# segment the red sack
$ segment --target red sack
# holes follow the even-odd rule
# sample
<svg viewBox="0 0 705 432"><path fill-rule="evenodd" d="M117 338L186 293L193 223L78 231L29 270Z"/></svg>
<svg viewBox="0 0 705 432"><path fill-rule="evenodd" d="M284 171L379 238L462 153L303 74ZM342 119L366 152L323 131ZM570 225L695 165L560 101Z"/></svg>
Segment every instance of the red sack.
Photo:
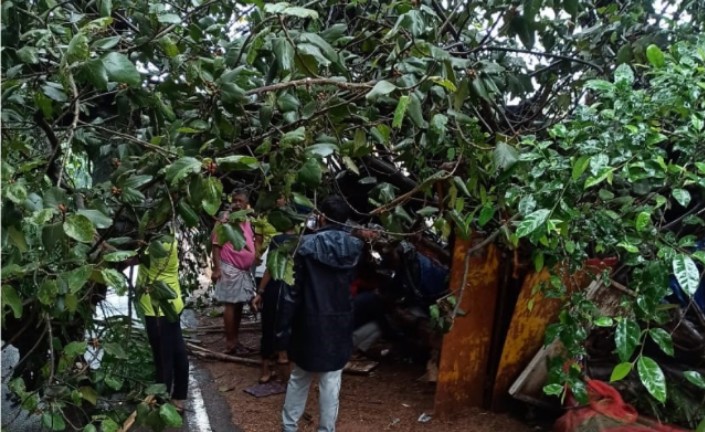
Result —
<svg viewBox="0 0 705 432"><path fill-rule="evenodd" d="M625 403L617 390L605 382L594 380L587 380L588 404L581 407L571 408L554 423L554 431L559 432L644 432L648 431L663 432L680 432L686 430L662 424L639 415L637 411L630 405Z"/></svg>

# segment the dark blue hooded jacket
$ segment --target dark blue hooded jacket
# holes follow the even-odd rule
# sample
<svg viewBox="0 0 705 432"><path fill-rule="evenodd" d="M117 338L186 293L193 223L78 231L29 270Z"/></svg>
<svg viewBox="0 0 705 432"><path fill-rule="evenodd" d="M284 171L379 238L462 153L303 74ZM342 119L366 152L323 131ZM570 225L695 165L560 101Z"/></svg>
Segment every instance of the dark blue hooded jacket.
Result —
<svg viewBox="0 0 705 432"><path fill-rule="evenodd" d="M294 258L295 266L295 283L284 297L278 324L277 337L289 340L289 358L303 369L310 372L328 372L342 369L352 354L353 313L350 286L356 276L357 268L363 249L363 242L348 233L338 226L326 225L314 234L305 235Z"/></svg>

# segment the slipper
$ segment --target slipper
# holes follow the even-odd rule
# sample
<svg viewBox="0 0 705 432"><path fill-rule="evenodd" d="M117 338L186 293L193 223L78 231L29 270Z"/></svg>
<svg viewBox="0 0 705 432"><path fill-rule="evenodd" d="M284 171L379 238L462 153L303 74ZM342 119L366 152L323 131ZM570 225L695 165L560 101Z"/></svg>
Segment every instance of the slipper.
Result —
<svg viewBox="0 0 705 432"><path fill-rule="evenodd" d="M273 371L268 374L270 375L260 377L258 381L259 383L260 384L264 384L268 383L273 380L276 376L277 375L275 371Z"/></svg>

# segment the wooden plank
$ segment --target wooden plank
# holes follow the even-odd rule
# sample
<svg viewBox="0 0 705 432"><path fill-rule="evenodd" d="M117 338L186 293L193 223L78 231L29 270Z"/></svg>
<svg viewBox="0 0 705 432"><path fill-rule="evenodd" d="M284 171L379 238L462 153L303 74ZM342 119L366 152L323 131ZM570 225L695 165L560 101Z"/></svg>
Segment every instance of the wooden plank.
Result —
<svg viewBox="0 0 705 432"><path fill-rule="evenodd" d="M456 318L451 331L444 336L442 346L435 400L435 414L441 417L445 417L466 407L482 406L484 397L488 362L496 308L499 260L499 252L492 243L470 256L466 276L465 261L467 253L477 241L463 240L457 238L452 259L450 289L458 295L461 291L460 308L467 314ZM464 290L460 289L465 280Z"/></svg>

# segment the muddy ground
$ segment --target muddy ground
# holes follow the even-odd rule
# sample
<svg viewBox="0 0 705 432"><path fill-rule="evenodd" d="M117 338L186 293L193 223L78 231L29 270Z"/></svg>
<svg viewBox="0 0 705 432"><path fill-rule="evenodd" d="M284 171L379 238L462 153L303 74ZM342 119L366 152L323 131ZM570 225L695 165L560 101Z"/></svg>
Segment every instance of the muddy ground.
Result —
<svg viewBox="0 0 705 432"><path fill-rule="evenodd" d="M424 373L424 365L410 364L395 357L381 362L378 368L368 375L360 376L345 374L340 395L341 402L338 423L338 432L374 431L397 431L401 432L424 431L463 432L467 431L488 432L492 431L518 432L546 430L537 426L530 426L512 417L470 409L449 420L442 420L433 416L434 384L417 381ZM259 367L213 360L209 361L198 360L200 364L208 369L215 382L215 386L230 404L233 422L247 432L280 431L280 413L284 397L283 393L258 399L243 391L256 384L259 377ZM308 420L302 419L299 430L303 432L315 431L317 420L317 389L313 384L306 410ZM213 330L193 336L198 344L214 351L222 351L225 342L222 333ZM249 347L258 348L260 335L250 326L241 336L241 342ZM222 325L221 318L202 317L201 327ZM418 421L422 414L430 415L431 419L424 423Z"/></svg>

